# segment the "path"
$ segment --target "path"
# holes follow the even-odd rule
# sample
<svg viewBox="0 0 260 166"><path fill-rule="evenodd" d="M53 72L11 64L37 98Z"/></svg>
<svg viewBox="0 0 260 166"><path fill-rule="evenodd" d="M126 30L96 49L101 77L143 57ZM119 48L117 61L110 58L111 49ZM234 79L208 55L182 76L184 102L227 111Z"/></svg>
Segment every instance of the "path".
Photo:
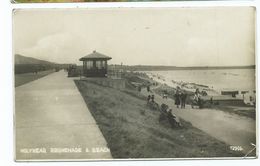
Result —
<svg viewBox="0 0 260 166"><path fill-rule="evenodd" d="M92 116L74 82L72 78L67 78L65 72L60 71L15 88L15 98L16 138L16 160L22 160L33 159L37 160L46 159L107 159L112 158L110 153L107 149L107 144L93 117ZM64 152L62 153L51 153L50 148L58 148ZM44 153L44 148L46 148L47 153ZM86 149L90 150L86 153ZM38 153L40 149L42 153ZM67 152L71 150L75 152Z"/></svg>
<svg viewBox="0 0 260 166"><path fill-rule="evenodd" d="M160 105L163 103L167 104L171 108L173 109L173 113L179 117L189 122L194 126L212 136L213 137L230 145L240 146L244 149L243 152L245 154L254 147L249 143L256 143L256 123L253 119L233 114L227 113L223 111L212 109L192 109L190 105L186 105L185 109L176 108L173 100L169 98L164 100L160 95L153 93L155 96L155 101ZM148 96L146 89L142 89L142 93L146 96Z"/></svg>

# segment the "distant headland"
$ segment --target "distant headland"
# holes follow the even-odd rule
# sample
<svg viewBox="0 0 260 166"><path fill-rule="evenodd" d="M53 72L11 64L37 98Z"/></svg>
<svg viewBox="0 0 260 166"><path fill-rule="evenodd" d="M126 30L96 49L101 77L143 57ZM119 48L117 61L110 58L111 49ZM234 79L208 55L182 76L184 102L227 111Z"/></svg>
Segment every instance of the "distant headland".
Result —
<svg viewBox="0 0 260 166"><path fill-rule="evenodd" d="M243 66L191 66L187 67L171 66L165 66L159 65L161 66L151 65L134 65L130 66L126 65L112 65L118 67L118 68L122 68L126 70L141 71L157 71L174 70L210 70L227 69L255 69L255 65Z"/></svg>

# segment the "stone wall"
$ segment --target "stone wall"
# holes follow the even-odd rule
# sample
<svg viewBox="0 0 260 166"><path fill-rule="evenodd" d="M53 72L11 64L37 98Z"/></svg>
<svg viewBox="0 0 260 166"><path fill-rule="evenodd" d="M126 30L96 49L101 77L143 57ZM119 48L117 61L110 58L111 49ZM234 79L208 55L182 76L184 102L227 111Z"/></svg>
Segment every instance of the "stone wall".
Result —
<svg viewBox="0 0 260 166"><path fill-rule="evenodd" d="M109 87L121 90L124 89L125 89L125 81L124 79L120 79L106 78L93 78L81 77L81 80L83 80L93 83L108 87Z"/></svg>

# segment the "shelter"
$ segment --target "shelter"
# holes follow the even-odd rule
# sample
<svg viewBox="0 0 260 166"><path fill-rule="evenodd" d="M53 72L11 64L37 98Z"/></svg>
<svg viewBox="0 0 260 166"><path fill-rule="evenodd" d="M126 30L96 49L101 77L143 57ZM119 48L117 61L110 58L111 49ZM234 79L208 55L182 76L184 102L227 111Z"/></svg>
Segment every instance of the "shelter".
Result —
<svg viewBox="0 0 260 166"><path fill-rule="evenodd" d="M110 57L102 54L94 50L91 54L85 56L79 59L81 61L83 61L83 75L87 77L107 77L107 67L108 69L107 61L113 58Z"/></svg>

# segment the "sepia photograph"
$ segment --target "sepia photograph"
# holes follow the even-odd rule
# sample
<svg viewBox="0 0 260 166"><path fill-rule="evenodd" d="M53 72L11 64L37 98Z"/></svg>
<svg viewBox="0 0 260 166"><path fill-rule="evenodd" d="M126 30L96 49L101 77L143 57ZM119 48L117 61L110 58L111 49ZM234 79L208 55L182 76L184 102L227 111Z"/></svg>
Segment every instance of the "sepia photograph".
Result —
<svg viewBox="0 0 260 166"><path fill-rule="evenodd" d="M238 159L257 158L256 133L257 118L256 113L256 104L255 25L255 7L183 7L161 8L116 8L94 9L19 9L13 10L13 55L14 101L15 105L14 118L14 133L15 161L61 161L124 160L213 159Z"/></svg>

